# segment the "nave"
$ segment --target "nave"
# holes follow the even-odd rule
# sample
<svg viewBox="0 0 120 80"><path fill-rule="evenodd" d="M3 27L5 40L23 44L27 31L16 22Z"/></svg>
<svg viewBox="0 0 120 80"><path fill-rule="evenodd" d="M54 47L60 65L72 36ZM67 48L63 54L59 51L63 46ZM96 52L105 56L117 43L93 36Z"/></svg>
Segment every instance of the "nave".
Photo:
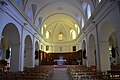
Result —
<svg viewBox="0 0 120 80"><path fill-rule="evenodd" d="M57 66L55 65L39 65L41 66L37 66L34 68L29 68L25 67L24 70L25 71L17 72L9 72L9 70L4 67L3 70L1 66L0 70L1 68L0 73L0 80L120 80L120 65L119 65L115 67L114 65L114 70L110 70L110 71L103 72L96 70L96 67L95 66L87 67L83 65L63 65L55 67Z"/></svg>
<svg viewBox="0 0 120 80"><path fill-rule="evenodd" d="M67 73L67 67L63 68L61 68L57 67L59 68L54 68L53 76L52 76L50 80L69 80L69 77Z"/></svg>
<svg viewBox="0 0 120 80"><path fill-rule="evenodd" d="M57 64L56 59L60 59L61 56L65 62L63 65L67 65L67 68L66 68L64 77L74 80L116 80L120 80L120 35L119 37L120 31L120 0L0 0L0 80L49 80L54 79L56 80L56 75L60 79L64 80L62 75L60 75L61 71L55 69L60 69L53 66ZM62 69L65 66L61 66ZM58 64L61 65L61 63ZM67 77L65 75L69 76Z"/></svg>

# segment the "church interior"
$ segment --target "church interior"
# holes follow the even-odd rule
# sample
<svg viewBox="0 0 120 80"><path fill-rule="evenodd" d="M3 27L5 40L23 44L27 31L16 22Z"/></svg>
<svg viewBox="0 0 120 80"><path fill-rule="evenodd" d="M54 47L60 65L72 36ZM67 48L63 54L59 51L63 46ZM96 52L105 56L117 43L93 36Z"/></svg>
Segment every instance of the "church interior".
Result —
<svg viewBox="0 0 120 80"><path fill-rule="evenodd" d="M0 80L120 80L120 22L120 0L0 0Z"/></svg>

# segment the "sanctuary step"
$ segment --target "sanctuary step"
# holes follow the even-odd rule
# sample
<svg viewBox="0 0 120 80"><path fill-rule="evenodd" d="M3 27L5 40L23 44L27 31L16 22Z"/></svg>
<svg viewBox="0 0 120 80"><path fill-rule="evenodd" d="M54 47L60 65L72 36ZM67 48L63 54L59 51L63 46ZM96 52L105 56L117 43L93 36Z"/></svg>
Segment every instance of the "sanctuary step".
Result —
<svg viewBox="0 0 120 80"><path fill-rule="evenodd" d="M54 65L54 68L67 68L67 65Z"/></svg>

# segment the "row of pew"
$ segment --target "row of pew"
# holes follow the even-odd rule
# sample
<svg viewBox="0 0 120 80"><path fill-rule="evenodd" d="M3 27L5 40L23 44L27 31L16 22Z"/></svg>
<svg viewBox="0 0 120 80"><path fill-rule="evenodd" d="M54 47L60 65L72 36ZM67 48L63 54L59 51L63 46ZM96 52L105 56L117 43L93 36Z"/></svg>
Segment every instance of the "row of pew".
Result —
<svg viewBox="0 0 120 80"><path fill-rule="evenodd" d="M54 71L53 70L53 66L49 65L40 65L42 66L38 66L34 68L29 68L25 67L24 71L20 72L0 72L1 76L1 79L0 80L50 80L50 78L51 78Z"/></svg>
<svg viewBox="0 0 120 80"><path fill-rule="evenodd" d="M112 70L104 72L103 72L96 70L96 67L95 66L87 67L83 65L72 65L68 67L67 71L69 75L71 80L120 80L120 71L118 70L113 70L115 71Z"/></svg>

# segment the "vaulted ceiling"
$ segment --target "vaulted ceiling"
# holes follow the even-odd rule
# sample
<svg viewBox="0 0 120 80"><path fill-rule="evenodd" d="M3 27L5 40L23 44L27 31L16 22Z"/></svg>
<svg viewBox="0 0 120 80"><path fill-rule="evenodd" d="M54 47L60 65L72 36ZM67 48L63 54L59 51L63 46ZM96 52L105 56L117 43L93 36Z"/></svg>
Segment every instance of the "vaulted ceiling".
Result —
<svg viewBox="0 0 120 80"><path fill-rule="evenodd" d="M40 31L41 31L43 26L44 31L43 29L43 33L42 35L46 41L51 42L60 42L73 41L72 37L71 36L70 31L73 30L75 31L76 35L76 37L79 33L78 29L81 30L81 19L84 18L84 21L86 19L85 12L82 5L83 2L89 2L91 0L28 0L24 1L25 5L24 11L29 15L30 15L29 13L32 8L33 13L32 14L32 19L33 17L32 21L40 27ZM58 40L58 35L62 33L63 35L63 40ZM46 39L46 31L50 32L49 33L49 38ZM76 24L79 27L77 28L76 29ZM38 24L39 23L41 24Z"/></svg>

